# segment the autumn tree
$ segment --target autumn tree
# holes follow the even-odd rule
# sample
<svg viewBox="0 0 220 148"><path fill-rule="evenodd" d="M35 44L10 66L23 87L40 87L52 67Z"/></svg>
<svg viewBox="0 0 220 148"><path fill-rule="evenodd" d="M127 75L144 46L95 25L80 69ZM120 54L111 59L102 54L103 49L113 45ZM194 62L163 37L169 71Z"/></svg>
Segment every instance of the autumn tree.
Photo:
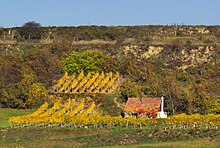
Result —
<svg viewBox="0 0 220 148"><path fill-rule="evenodd" d="M21 81L13 85L8 88L4 88L1 93L1 97L2 97L1 101L3 104L4 102L7 107L18 108L23 109L30 108L33 106L35 106L41 102L46 100L48 97L47 91L44 86L40 83L38 83L36 78L34 75L30 74L24 74Z"/></svg>
<svg viewBox="0 0 220 148"><path fill-rule="evenodd" d="M48 98L48 94L46 89L41 83L35 82L37 83L34 83L30 86L29 91L28 101L26 102L29 106L30 103L30 106L36 106L40 104L38 103L42 103L42 102L47 100Z"/></svg>
<svg viewBox="0 0 220 148"><path fill-rule="evenodd" d="M165 71L162 75L162 76L159 83L160 83L160 88L158 89L159 93L160 94L165 97L165 107L169 114L175 114L183 112L188 113L189 113L188 108L189 104L190 106L190 101L188 97L185 95L186 91L182 85L177 79L176 73L175 72Z"/></svg>
<svg viewBox="0 0 220 148"><path fill-rule="evenodd" d="M54 79L58 78L61 73L61 68L59 62L55 56L51 55L50 51L45 49L46 50L26 50L25 54L19 53L10 53L4 52L6 53L0 55L0 102L2 106L16 108L30 108L38 104L43 99L47 99L45 93L47 93L46 88L52 85ZM34 89L37 91L33 94Z"/></svg>
<svg viewBox="0 0 220 148"><path fill-rule="evenodd" d="M27 51L26 50L26 54L23 55L23 60L24 58L23 65L24 69L22 70L31 72L30 71L35 74L38 81L38 82L42 83L45 87L48 87L52 85L54 80L59 78L61 74L62 69L61 64L61 62L57 56L52 54L50 50L48 49L37 49L39 50Z"/></svg>

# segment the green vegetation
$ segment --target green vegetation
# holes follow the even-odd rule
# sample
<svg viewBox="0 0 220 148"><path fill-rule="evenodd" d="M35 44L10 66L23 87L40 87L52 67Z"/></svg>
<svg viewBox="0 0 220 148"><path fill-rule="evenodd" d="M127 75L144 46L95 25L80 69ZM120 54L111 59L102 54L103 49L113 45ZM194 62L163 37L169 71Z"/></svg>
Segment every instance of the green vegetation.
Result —
<svg viewBox="0 0 220 148"><path fill-rule="evenodd" d="M139 146L167 146L171 145L178 146L184 143L184 146L200 146L207 147L211 146L214 147L218 147L220 143L219 130L210 129L202 130L196 129L198 130L162 130L157 128L155 129L153 128L149 130L143 129L127 129L115 128L93 129L85 129L55 128L41 128L16 128L10 129L6 128L0 130L0 145L3 147L30 147L28 146L37 147L81 147L114 146L126 146L130 147Z"/></svg>
<svg viewBox="0 0 220 148"><path fill-rule="evenodd" d="M8 121L9 117L18 116L26 115L34 111L30 110L20 110L16 109L4 108L0 108L0 128L10 127L8 126L10 126Z"/></svg>
<svg viewBox="0 0 220 148"><path fill-rule="evenodd" d="M169 142L165 142L149 143L139 144L123 145L118 145L117 148L124 148L143 147L150 148L155 147L166 148L175 147L182 148L189 147L198 148L196 147L201 148L205 148L210 147L214 148L215 147L219 147L219 142L214 141L210 141L210 139L208 138L202 138L204 139L188 140L177 141L171 142L173 141ZM111 147L115 147L113 146L106 146L106 148Z"/></svg>
<svg viewBox="0 0 220 148"><path fill-rule="evenodd" d="M63 70L69 74L70 75L74 73L79 73L83 71L86 75L89 72L102 71L101 66L103 63L105 59L105 56L104 56L102 51L94 50L87 50L81 53L77 52L75 52L71 53L69 56L62 60L64 67L63 65Z"/></svg>
<svg viewBox="0 0 220 148"><path fill-rule="evenodd" d="M32 21L30 22L25 23L20 29L19 27L18 31L19 35L25 39L40 39L43 34L43 31L40 24L36 22Z"/></svg>

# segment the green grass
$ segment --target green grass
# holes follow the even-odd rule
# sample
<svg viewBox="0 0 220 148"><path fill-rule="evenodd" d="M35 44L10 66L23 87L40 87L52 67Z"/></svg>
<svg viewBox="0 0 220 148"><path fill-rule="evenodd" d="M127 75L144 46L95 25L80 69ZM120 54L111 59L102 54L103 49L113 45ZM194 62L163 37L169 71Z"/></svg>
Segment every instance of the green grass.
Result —
<svg viewBox="0 0 220 148"><path fill-rule="evenodd" d="M20 110L16 109L4 108L0 108L0 128L8 127L10 126L8 122L9 117L16 116L20 116L28 114L34 111L32 110Z"/></svg>
<svg viewBox="0 0 220 148"><path fill-rule="evenodd" d="M210 138L201 138L199 139L187 140L183 141L179 140L179 141L160 142L152 143L134 144L129 145L125 145L117 146L117 148L132 148L136 147L153 148L157 147L164 148L176 147L181 148L218 148L220 146L218 141L216 140L210 140ZM112 148L116 146L114 146L107 146L103 148Z"/></svg>
<svg viewBox="0 0 220 148"><path fill-rule="evenodd" d="M30 127L28 128L2 128L0 131L0 147L64 147L102 147L106 146L109 147L220 147L220 142L219 131L214 129L204 130L196 130L195 134L196 133L201 133L197 135L191 135L191 130L174 130L166 131L150 130L130 129L122 128L121 130L117 130L110 128L100 128L96 129L92 128L91 129L79 128L76 129L72 128L62 128L52 127L48 128L38 127ZM181 136L177 136L179 132L181 132Z"/></svg>

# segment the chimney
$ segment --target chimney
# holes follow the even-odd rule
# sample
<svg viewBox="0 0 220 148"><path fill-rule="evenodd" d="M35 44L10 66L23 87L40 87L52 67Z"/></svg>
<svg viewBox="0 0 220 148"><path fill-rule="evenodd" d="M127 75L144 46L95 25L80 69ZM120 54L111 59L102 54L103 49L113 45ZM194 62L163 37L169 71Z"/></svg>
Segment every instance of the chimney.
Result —
<svg viewBox="0 0 220 148"><path fill-rule="evenodd" d="M158 112L158 114L157 118L167 118L167 112L164 112L164 97L162 95L161 100L161 110L162 111Z"/></svg>
<svg viewBox="0 0 220 148"><path fill-rule="evenodd" d="M161 112L164 112L164 97L162 95L161 100Z"/></svg>

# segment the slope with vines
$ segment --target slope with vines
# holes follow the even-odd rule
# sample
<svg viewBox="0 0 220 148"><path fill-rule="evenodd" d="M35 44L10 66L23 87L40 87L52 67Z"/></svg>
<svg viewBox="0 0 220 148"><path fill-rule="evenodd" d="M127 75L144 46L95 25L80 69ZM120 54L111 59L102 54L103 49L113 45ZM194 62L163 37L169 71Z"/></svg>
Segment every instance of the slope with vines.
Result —
<svg viewBox="0 0 220 148"><path fill-rule="evenodd" d="M90 106L86 109L84 109L85 104L84 100L76 107L72 110L73 105L74 106L75 102L74 100L70 100L62 105L61 100L57 100L51 108L45 111L48 105L47 103L43 104L37 111L31 114L24 116L13 117L9 118L10 125L19 126L34 126L32 125L39 126L70 126L77 127L88 126L101 127L105 126L109 127L114 126L120 126L124 127L131 126L151 126L153 125L162 126L166 128L172 127L173 128L184 128L188 127L193 128L200 128L198 127L207 128L211 127L218 129L220 126L220 115L209 114L207 115L194 114L190 115L182 114L171 116L167 118L161 119L150 119L146 117L139 118L137 119L134 115L126 118L122 118L121 116L116 116L102 115L97 112L94 112L95 104L93 101Z"/></svg>
<svg viewBox="0 0 220 148"><path fill-rule="evenodd" d="M115 88L112 86L116 85L117 81L119 80L120 76L118 72L114 73L112 72L104 74L104 72L99 73L97 72L94 73L90 72L86 75L82 72L79 74L74 74L70 76L68 76L65 72L65 74L57 83L54 87L53 92L58 93L101 93L108 93L110 92Z"/></svg>

